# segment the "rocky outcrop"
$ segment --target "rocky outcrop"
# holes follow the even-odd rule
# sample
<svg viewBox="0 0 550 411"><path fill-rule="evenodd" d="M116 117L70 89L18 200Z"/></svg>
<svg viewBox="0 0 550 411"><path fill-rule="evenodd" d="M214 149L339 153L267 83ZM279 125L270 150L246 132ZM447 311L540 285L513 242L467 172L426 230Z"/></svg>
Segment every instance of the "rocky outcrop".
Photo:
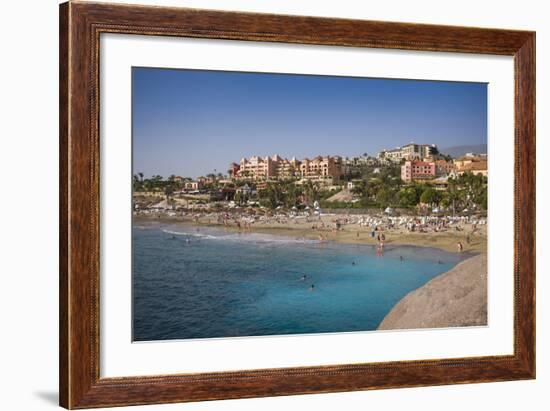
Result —
<svg viewBox="0 0 550 411"><path fill-rule="evenodd" d="M487 324L487 254L482 254L468 259L460 263L449 271L433 279L418 289L411 292L395 305L382 321L378 328L380 330L403 329L432 328L467 326L478 326Z"/></svg>

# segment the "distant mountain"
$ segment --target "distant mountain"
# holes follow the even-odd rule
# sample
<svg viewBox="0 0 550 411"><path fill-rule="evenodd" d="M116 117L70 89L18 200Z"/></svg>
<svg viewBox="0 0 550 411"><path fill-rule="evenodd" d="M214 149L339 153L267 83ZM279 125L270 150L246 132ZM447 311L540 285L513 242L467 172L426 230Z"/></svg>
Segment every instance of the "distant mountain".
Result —
<svg viewBox="0 0 550 411"><path fill-rule="evenodd" d="M463 156L468 153L483 154L487 154L487 144L481 144L479 145L469 145L457 146L441 149L439 149L440 153L444 154L449 155L456 158L457 157Z"/></svg>

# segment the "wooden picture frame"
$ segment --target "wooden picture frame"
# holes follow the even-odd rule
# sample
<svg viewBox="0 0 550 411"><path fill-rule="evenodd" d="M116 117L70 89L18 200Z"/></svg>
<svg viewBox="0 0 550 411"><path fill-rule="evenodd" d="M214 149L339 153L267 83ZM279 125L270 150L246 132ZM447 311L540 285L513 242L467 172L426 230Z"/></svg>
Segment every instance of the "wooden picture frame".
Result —
<svg viewBox="0 0 550 411"><path fill-rule="evenodd" d="M529 379L535 378L535 32L322 18L227 12L174 8L70 2L60 5L60 388L60 405L69 409L314 393ZM99 335L99 229L99 53L101 33L110 33L240 40L446 52L477 53L513 56L515 76L515 126L514 355L468 358L253 370L145 377L100 378L99 365L100 342Z"/></svg>

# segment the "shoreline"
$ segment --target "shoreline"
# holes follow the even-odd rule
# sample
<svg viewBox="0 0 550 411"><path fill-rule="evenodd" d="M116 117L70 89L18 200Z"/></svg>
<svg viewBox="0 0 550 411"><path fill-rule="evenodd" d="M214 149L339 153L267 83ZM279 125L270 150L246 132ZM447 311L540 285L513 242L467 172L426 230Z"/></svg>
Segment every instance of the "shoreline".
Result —
<svg viewBox="0 0 550 411"><path fill-rule="evenodd" d="M450 270L437 276L422 286L404 296L386 315L376 330L393 330L431 328L443 328L487 325L487 253L473 256L459 263Z"/></svg>
<svg viewBox="0 0 550 411"><path fill-rule="evenodd" d="M225 225L214 221L210 218L205 221L204 217L194 218L155 214L151 215L133 215L133 223L148 222L153 222L222 228L234 232L270 234L294 238L318 240L346 244L356 244L376 246L378 242L376 238L371 237L371 227L347 226L340 230L321 228L311 229L311 223L290 224L292 223L249 224L244 228L233 224ZM386 236L385 245L390 246L408 246L429 247L451 252L457 252L457 242L461 241L464 247L462 252L472 254L487 253L487 239L485 231L474 234L465 230L456 232L452 231L426 233L418 232L405 232L399 229L378 231ZM470 242L466 241L471 235Z"/></svg>

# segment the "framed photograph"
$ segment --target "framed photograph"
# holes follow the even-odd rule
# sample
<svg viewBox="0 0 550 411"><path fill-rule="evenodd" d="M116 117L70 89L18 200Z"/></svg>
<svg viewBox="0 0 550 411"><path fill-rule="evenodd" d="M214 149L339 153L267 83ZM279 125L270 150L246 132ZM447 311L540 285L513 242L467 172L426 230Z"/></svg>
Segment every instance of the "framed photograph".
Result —
<svg viewBox="0 0 550 411"><path fill-rule="evenodd" d="M191 9L70 2L60 5L60 405L69 409L528 379L535 378L535 32L214 11Z"/></svg>

